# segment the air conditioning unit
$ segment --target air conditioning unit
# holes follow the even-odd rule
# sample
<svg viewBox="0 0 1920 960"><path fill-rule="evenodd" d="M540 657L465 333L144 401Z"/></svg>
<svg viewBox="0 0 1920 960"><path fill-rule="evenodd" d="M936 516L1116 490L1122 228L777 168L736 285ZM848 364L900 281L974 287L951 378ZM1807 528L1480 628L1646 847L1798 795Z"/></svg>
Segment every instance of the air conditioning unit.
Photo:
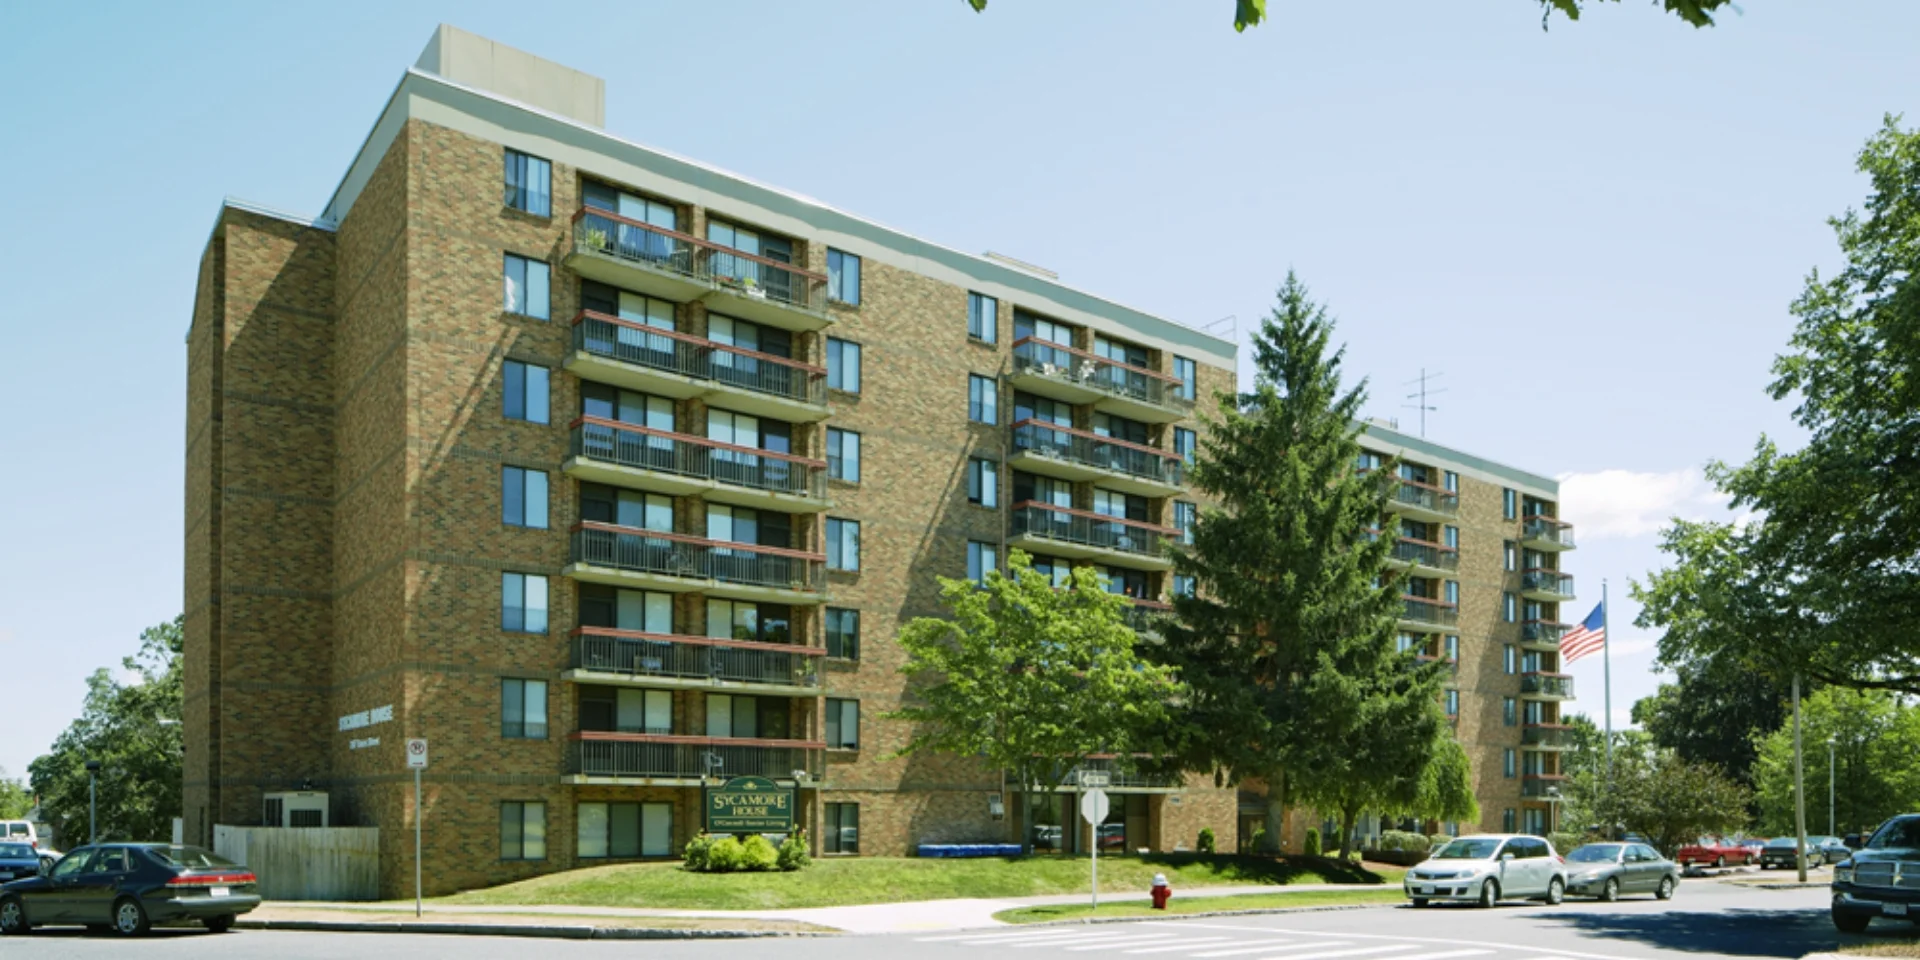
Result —
<svg viewBox="0 0 1920 960"><path fill-rule="evenodd" d="M263 825L273 827L329 827L329 802L328 793L321 791L270 792L263 795Z"/></svg>

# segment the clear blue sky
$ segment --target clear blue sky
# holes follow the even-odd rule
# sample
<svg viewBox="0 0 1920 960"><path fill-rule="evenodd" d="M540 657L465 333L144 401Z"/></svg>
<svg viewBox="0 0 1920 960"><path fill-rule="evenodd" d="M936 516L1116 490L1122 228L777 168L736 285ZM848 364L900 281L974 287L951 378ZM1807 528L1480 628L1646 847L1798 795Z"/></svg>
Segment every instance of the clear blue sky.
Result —
<svg viewBox="0 0 1920 960"><path fill-rule="evenodd" d="M1852 156L1887 111L1920 115L1920 3L1747 0L1715 29L1694 30L1642 0L1593 4L1587 20L1542 31L1533 0L1271 0L1272 22L1241 36L1230 30L1231 1L998 0L981 16L958 0L767 3L657 3L9 4L0 7L10 188L0 191L0 261L14 284L0 315L8 364L0 433L0 642L8 679L0 767L17 776L79 710L85 674L132 651L141 628L181 608L185 344L197 260L222 196L317 213L403 72L441 19L606 78L611 131L799 191L966 251L995 250L1053 268L1072 284L1193 325L1232 315L1250 330L1291 266L1341 318L1351 374L1372 377L1375 414L1403 415L1400 384L1425 368L1447 372L1433 439L1567 480L1566 513L1580 525L1578 618L1600 592L1658 564L1651 530L1668 513L1716 513L1694 470L1710 457L1741 457L1761 430L1780 430L1786 410L1763 397L1767 365L1791 327L1785 308L1809 268L1836 262L1825 218L1862 199ZM1649 650L1617 607L1616 711L1653 688ZM1584 711L1598 712L1598 662L1576 664Z"/></svg>

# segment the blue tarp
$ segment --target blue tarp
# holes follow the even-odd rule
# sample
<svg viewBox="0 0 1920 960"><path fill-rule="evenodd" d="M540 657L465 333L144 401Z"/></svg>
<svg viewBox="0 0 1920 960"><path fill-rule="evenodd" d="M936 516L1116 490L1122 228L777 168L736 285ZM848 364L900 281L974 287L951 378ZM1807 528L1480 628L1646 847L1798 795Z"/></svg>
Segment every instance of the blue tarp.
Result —
<svg viewBox="0 0 1920 960"><path fill-rule="evenodd" d="M1021 855L1020 844L923 844L918 846L918 856L928 858L1010 857Z"/></svg>

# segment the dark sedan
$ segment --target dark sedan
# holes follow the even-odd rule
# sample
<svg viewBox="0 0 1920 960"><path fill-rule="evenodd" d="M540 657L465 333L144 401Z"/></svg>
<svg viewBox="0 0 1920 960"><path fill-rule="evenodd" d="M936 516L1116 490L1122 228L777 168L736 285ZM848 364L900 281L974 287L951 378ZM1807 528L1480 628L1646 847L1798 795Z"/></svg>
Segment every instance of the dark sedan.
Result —
<svg viewBox="0 0 1920 960"><path fill-rule="evenodd" d="M41 869L41 861L38 853L30 844L17 842L0 842L0 883L37 876Z"/></svg>
<svg viewBox="0 0 1920 960"><path fill-rule="evenodd" d="M1852 852L1849 858L1835 866L1832 881L1831 917L1835 927L1844 932L1863 932L1875 917L1913 921L1920 920L1920 814L1891 818L1867 840L1862 849Z"/></svg>
<svg viewBox="0 0 1920 960"><path fill-rule="evenodd" d="M254 873L199 847L159 844L105 844L74 849L58 862L47 875L0 885L0 934L23 934L40 925L69 924L112 930L126 937L143 934L153 925L200 923L213 932L229 930L237 916L259 906Z"/></svg>

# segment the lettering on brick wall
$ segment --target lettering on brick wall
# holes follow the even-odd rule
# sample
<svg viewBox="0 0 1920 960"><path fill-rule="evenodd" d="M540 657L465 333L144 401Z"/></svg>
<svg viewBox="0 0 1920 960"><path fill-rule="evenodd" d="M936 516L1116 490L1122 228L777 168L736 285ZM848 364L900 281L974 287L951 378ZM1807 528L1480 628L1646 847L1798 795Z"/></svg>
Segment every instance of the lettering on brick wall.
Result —
<svg viewBox="0 0 1920 960"><path fill-rule="evenodd" d="M380 744L380 739L376 737L372 738L360 738L350 739L349 746L350 750L355 750L376 747Z"/></svg>
<svg viewBox="0 0 1920 960"><path fill-rule="evenodd" d="M393 720L393 706L390 704L339 717L339 731L347 731L359 729Z"/></svg>

